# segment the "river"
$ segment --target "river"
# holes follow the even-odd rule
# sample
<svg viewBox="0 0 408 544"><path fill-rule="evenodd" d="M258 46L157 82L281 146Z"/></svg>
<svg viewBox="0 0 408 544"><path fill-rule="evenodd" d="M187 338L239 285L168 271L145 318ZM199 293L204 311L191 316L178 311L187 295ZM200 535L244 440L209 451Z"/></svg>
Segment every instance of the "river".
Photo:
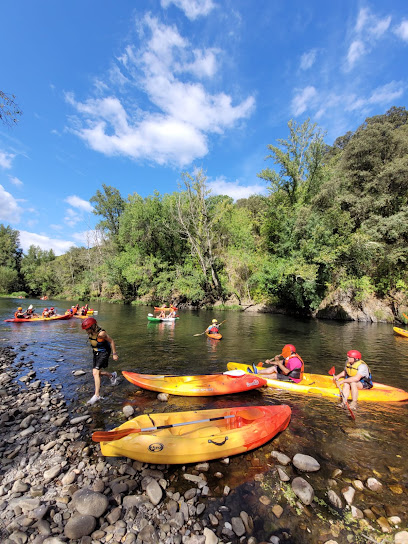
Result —
<svg viewBox="0 0 408 544"><path fill-rule="evenodd" d="M224 475L219 497L225 484L234 490L230 496L222 499L227 504L233 500L255 518L254 534L260 541L271 533L279 535L284 529L292 535L288 542L317 542L317 537L327 525L324 521L304 522L293 514L293 508L287 505L281 518L277 519L271 512L274 496L271 451L278 450L292 457L296 452L311 455L321 463L322 469L312 480L317 497L324 497L327 490L327 481L335 467L343 470L345 482L375 476L384 484L384 490L379 498L371 497L372 504L402 505L406 513L408 505L408 479L405 453L408 448L408 403L400 404L359 403L354 423L333 399L298 395L271 389L255 390L249 393L219 397L188 397L170 396L168 403L158 402L156 393L139 390L121 377L116 388L102 382L103 402L90 409L94 419L93 428L110 428L122 422L118 413L126 403L139 407L142 412L177 411L227 406L286 403L292 408L292 420L287 430L258 450L232 458L228 467L216 461L211 464ZM293 343L304 360L306 372L326 374L333 365L338 373L344 364L346 351L357 348L370 367L375 381L399 387L408 391L408 339L395 335L391 325L306 319L279 315L226 311L179 311L180 319L173 323L151 323L146 320L153 307L92 303L98 322L115 341L119 360L110 364L110 370L158 374L207 374L225 371L228 361L251 363L264 360L278 354L285 343ZM31 302L41 314L43 300L1 298L0 303L0 344L17 347L28 346L20 355L33 359L38 378L62 384L66 398L71 405L83 404L93 395L92 356L86 333L81 328L81 319L26 324L4 323L4 319L12 317L17 306L22 305L25 310ZM225 322L222 326L223 339L219 342L195 334L203 332L214 317ZM53 305L59 314L77 301L47 301L48 308ZM258 501L261 495L269 496L272 501L268 507ZM86 375L74 377L74 370L85 370ZM392 491L394 485L400 485L398 493Z"/></svg>

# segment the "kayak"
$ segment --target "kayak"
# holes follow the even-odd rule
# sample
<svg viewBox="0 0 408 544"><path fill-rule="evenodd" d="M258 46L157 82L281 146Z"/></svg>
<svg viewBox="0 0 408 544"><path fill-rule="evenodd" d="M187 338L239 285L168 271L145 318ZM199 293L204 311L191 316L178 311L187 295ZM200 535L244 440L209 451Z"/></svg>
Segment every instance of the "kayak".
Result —
<svg viewBox="0 0 408 544"><path fill-rule="evenodd" d="M150 316L148 316L147 319L151 322L174 322L174 321L179 319L179 317L168 317L162 318Z"/></svg>
<svg viewBox="0 0 408 544"><path fill-rule="evenodd" d="M157 311L161 311L178 310L178 308L173 306L168 306L170 307L154 307L154 310Z"/></svg>
<svg viewBox="0 0 408 544"><path fill-rule="evenodd" d="M210 339L218 340L222 339L222 334L220 333L210 333L206 332L207 337L212 338Z"/></svg>
<svg viewBox="0 0 408 544"><path fill-rule="evenodd" d="M328 397L334 397L338 398L340 395L339 390L333 381L330 375L326 376L317 374L304 373L302 381L299 383L269 379L265 376L263 376L267 383L268 387L287 390L294 393L317 395ZM375 382L373 382L373 388L367 389L359 390L358 400L376 402L399 402L408 400L408 393L401 389ZM240 369L250 374L253 366L245 364L231 362L227 364L228 370ZM256 369L261 370L259 365Z"/></svg>
<svg viewBox="0 0 408 544"><path fill-rule="evenodd" d="M122 371L123 376L129 381L137 386L148 390L183 396L208 396L237 393L251 390L266 385L266 380L257 376L249 377L245 373L240 376L233 376L225 374L200 375L192 376L155 375L141 374Z"/></svg>
<svg viewBox="0 0 408 544"><path fill-rule="evenodd" d="M397 327L393 327L394 332L395 332L400 335L406 337L408 337L408 330L402 329Z"/></svg>
<svg viewBox="0 0 408 544"><path fill-rule="evenodd" d="M33 322L45 321L64 320L69 319L73 316L69 315L57 315L47 318L42 317L36 318L31 318L27 319L23 318L18 318L8 319L4 321L6 322L22 323Z"/></svg>
<svg viewBox="0 0 408 544"><path fill-rule="evenodd" d="M180 464L204 462L209 460L228 457L252 450L266 443L279 433L287 428L291 417L291 408L285 404L276 406L255 406L149 414L144 414L124 423L112 432L131 430L136 430L119 439L106 441L101 441L101 452L103 456L121 456L152 464ZM94 440L99 432L94 432ZM100 435L107 435L106 431Z"/></svg>

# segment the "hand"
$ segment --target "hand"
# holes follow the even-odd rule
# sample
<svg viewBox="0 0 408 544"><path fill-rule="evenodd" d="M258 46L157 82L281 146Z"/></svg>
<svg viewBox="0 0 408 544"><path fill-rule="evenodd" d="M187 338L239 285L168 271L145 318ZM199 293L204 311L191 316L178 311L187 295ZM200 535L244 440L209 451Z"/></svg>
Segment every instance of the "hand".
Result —
<svg viewBox="0 0 408 544"><path fill-rule="evenodd" d="M114 355L113 353L113 358L115 361L118 360L119 357L117 353L115 353Z"/></svg>

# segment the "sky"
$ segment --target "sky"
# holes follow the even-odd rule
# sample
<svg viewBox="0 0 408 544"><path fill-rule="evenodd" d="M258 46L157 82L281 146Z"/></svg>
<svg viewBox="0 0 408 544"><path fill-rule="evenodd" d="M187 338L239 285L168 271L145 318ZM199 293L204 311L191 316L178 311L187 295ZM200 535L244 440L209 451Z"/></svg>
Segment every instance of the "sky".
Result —
<svg viewBox="0 0 408 544"><path fill-rule="evenodd" d="M354 131L367 117L385 113L391 106L407 106L408 64L408 4L403 0L384 1L256 0L71 0L67 2L21 0L1 4L2 24L0 36L0 90L14 98L23 113L15 127L0 124L0 223L19 231L20 244L25 253L31 244L61 255L74 246L93 246L98 219L89 200L104 183L118 189L124 199L136 192L144 198L158 191L161 195L179 190L181 173L203 168L213 194L226 194L236 199L267 193L267 184L256 175L266 167L274 168L267 146L287 137L289 119L301 123L308 118L325 132L328 145L348 131Z"/></svg>

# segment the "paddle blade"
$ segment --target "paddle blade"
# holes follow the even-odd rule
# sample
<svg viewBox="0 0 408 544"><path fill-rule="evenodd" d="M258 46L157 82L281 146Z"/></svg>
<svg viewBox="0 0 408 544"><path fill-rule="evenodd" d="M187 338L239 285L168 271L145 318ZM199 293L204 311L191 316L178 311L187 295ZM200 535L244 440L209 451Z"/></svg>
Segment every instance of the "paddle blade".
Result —
<svg viewBox="0 0 408 544"><path fill-rule="evenodd" d="M334 376L335 374L335 367L333 366L328 372L330 375Z"/></svg>
<svg viewBox="0 0 408 544"><path fill-rule="evenodd" d="M105 442L109 441L118 440L130 434L135 433L141 432L141 429L131 428L127 429L112 431L95 431L92 435L92 440L96 442Z"/></svg>

